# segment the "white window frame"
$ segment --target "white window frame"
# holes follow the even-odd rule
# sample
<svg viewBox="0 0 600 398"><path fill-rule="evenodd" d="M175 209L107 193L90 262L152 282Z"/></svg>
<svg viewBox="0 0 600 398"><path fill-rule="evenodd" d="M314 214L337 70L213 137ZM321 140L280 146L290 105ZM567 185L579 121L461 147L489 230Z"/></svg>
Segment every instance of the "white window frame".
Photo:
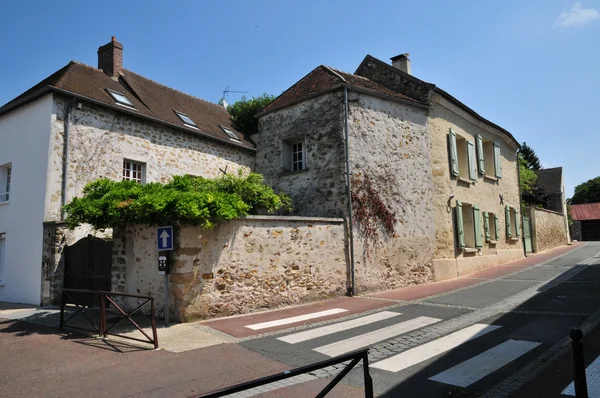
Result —
<svg viewBox="0 0 600 398"><path fill-rule="evenodd" d="M285 171L292 172L299 172L308 169L307 159L306 142L304 138L300 138L298 139L286 140L282 141L282 165Z"/></svg>
<svg viewBox="0 0 600 398"><path fill-rule="evenodd" d="M12 180L12 164L9 163L0 167L0 203L8 203L10 200L10 196Z"/></svg>
<svg viewBox="0 0 600 398"><path fill-rule="evenodd" d="M143 185L146 181L146 165L145 163L128 159L124 159L123 164L122 171L123 169L122 178L124 180L128 180L135 181ZM138 173L140 174L139 178L133 177L134 173ZM137 169L139 165L139 171Z"/></svg>
<svg viewBox="0 0 600 398"><path fill-rule="evenodd" d="M0 233L0 285L3 284L3 277L5 268L5 264L6 242L6 234L4 233Z"/></svg>

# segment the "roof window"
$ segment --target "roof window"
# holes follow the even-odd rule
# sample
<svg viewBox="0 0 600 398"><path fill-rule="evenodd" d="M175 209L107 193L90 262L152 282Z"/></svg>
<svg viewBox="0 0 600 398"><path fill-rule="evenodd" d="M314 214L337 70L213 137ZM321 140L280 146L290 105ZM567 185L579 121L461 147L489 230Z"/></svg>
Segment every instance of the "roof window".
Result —
<svg viewBox="0 0 600 398"><path fill-rule="evenodd" d="M179 118L181 119L184 124L190 127L197 128L197 126L193 120L187 115L183 113L176 111L174 111Z"/></svg>
<svg viewBox="0 0 600 398"><path fill-rule="evenodd" d="M241 142L237 135L233 133L230 129L222 126L220 126L221 128L230 139L237 142Z"/></svg>
<svg viewBox="0 0 600 398"><path fill-rule="evenodd" d="M113 90L107 89L106 88L107 93L115 100L117 104L122 105L133 108L135 108L135 107L131 101L123 94Z"/></svg>

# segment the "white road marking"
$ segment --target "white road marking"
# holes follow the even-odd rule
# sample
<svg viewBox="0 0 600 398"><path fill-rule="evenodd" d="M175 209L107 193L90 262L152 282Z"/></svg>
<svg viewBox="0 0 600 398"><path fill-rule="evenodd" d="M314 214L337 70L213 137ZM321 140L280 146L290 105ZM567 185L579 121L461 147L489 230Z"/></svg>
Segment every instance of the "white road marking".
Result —
<svg viewBox="0 0 600 398"><path fill-rule="evenodd" d="M301 332L280 337L277 339L288 343L294 344L346 330L366 325L401 315L401 313L388 311L384 311L374 314L354 319L347 321L325 326Z"/></svg>
<svg viewBox="0 0 600 398"><path fill-rule="evenodd" d="M596 398L600 397L600 357L597 357L586 369L586 375L588 390L588 396L591 398ZM575 396L574 382L570 383L562 393L564 395Z"/></svg>
<svg viewBox="0 0 600 398"><path fill-rule="evenodd" d="M426 317L424 316L413 319L357 336L320 347L313 350L332 357L346 353L396 336L425 326L439 322L441 319Z"/></svg>
<svg viewBox="0 0 600 398"><path fill-rule="evenodd" d="M316 318L337 314L349 311L345 309L337 308L333 309L312 313L306 314L298 316L287 318L261 323L250 325L244 326L253 330L257 330L269 328L277 326L285 325L303 321Z"/></svg>
<svg viewBox="0 0 600 398"><path fill-rule="evenodd" d="M460 387L466 387L474 383L511 362L540 345L541 343L537 342L513 340L508 340L476 356L434 376L429 379L435 381Z"/></svg>
<svg viewBox="0 0 600 398"><path fill-rule="evenodd" d="M397 372L429 359L445 352L453 349L466 342L493 331L501 327L496 325L475 324L451 334L424 344L378 362L371 365L372 368L376 368L393 372Z"/></svg>

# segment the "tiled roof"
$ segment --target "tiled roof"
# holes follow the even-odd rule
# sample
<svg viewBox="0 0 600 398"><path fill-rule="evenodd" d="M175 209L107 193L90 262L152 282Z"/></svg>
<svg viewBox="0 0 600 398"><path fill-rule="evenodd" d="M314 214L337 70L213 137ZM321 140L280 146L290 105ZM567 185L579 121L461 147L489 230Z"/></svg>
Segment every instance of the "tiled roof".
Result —
<svg viewBox="0 0 600 398"><path fill-rule="evenodd" d="M227 110L220 106L183 93L160 84L125 69L120 74L119 79L115 80L100 70L71 60L69 64L0 108L0 115L9 111L49 91L54 91L68 94L106 106L116 110L181 128L193 133L213 138L228 144L250 148L255 148L254 143L233 127ZM135 110L130 109L116 105L114 100L105 90L109 89L122 93L133 103ZM186 126L174 111L186 114L196 123L198 129ZM239 143L231 140L222 130L220 126L226 127L233 131L240 139Z"/></svg>
<svg viewBox="0 0 600 398"><path fill-rule="evenodd" d="M600 220L600 202L596 203L582 204L575 204L571 205L571 215L574 220Z"/></svg>
<svg viewBox="0 0 600 398"><path fill-rule="evenodd" d="M535 171L538 177L536 184L539 187L549 194L553 193L562 192L562 167L543 169Z"/></svg>
<svg viewBox="0 0 600 398"><path fill-rule="evenodd" d="M368 79L329 67L321 65L317 67L279 96L264 109L261 115L286 106L298 102L318 93L322 93L344 85L369 92L375 93L421 105L426 105L407 96L389 89Z"/></svg>

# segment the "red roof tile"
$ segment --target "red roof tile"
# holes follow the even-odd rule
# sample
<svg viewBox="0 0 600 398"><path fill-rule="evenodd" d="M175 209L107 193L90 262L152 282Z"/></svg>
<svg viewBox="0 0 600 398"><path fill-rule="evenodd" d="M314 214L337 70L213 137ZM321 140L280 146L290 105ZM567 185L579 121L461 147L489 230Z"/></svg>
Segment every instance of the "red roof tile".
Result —
<svg viewBox="0 0 600 398"><path fill-rule="evenodd" d="M596 203L582 204L575 204L571 205L571 215L574 220L600 220L600 202Z"/></svg>

